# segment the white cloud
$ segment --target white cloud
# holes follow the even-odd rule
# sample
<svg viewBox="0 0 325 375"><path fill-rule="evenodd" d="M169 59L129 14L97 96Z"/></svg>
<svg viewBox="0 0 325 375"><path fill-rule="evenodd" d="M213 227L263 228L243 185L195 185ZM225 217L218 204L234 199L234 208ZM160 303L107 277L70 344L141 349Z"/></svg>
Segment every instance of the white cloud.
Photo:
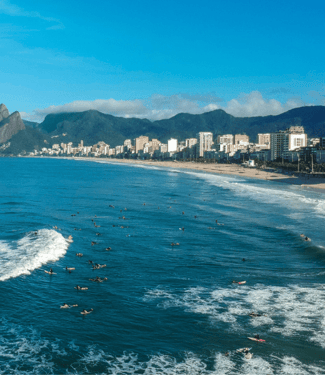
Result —
<svg viewBox="0 0 325 375"><path fill-rule="evenodd" d="M128 100L100 99L92 101L76 101L62 105L52 106L42 109L36 109L31 113L21 112L22 117L31 121L42 121L46 115L51 113L74 112L80 112L90 110L97 110L103 113L121 117L129 118L133 117L154 120L166 119L181 113L200 114L218 109L221 109L236 117L252 117L257 116L278 115L291 109L307 105L299 98L293 98L289 99L284 104L274 99L265 99L260 92L254 91L249 94L243 94L239 97L229 101L223 105L216 98L209 103L209 96L203 95L195 96L182 94L167 96L156 94L147 100Z"/></svg>
<svg viewBox="0 0 325 375"><path fill-rule="evenodd" d="M13 4L12 4L7 0L0 0L0 14L5 14L11 16L27 17L32 18L37 18L50 23L54 23L54 25L48 27L47 30L55 30L62 29L65 27L64 26L60 20L50 17L46 17L42 16L39 12L35 11L27 11Z"/></svg>

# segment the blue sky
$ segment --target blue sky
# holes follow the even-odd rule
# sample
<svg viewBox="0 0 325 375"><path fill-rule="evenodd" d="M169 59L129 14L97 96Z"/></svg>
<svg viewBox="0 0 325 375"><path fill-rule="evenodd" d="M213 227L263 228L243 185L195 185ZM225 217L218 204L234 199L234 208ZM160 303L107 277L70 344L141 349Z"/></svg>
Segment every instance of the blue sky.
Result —
<svg viewBox="0 0 325 375"><path fill-rule="evenodd" d="M41 121L47 113L93 109L120 116L130 117L165 118L180 112L199 113L220 108L236 116L249 116L277 114L302 105L325 104L325 68L324 27L325 1L272 2L250 1L175 1L166 0L162 2L121 0L117 2L57 0L53 2L0 0L0 101L11 111L19 110L26 119Z"/></svg>

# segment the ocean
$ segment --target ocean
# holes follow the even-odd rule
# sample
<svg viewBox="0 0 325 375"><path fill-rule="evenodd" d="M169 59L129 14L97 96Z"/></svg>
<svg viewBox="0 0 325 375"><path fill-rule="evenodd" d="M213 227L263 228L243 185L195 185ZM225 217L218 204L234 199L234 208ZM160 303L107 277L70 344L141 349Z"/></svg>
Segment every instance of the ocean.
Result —
<svg viewBox="0 0 325 375"><path fill-rule="evenodd" d="M194 171L112 163L40 158L0 158L0 282L1 304L0 347L0 374L221 374L325 374L325 194L297 186L233 176L207 174ZM253 357L249 360L235 350L249 346ZM266 342L258 343L247 339L258 334ZM94 271L89 261L107 266ZM98 276L107 279L101 283L90 281ZM94 309L88 316L79 313L84 309ZM78 306L65 309L59 307L65 303ZM248 316L252 311L263 315L255 318ZM312 241L304 242L300 234L308 236ZM51 275L43 272L51 268L55 274ZM75 290L77 284L89 290ZM243 286L232 281L247 281ZM69 235L73 235L73 243L67 241ZM68 273L66 267L75 269Z"/></svg>

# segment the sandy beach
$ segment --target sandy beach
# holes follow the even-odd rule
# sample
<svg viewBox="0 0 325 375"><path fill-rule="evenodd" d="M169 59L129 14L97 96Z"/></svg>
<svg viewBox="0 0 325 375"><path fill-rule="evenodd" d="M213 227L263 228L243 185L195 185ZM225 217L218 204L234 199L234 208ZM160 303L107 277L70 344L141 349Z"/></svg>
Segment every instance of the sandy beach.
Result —
<svg viewBox="0 0 325 375"><path fill-rule="evenodd" d="M146 161L140 160L118 159L106 159L84 158L75 158L77 159L98 162L118 163L137 164L160 167L197 170L203 172L218 174L233 175L278 182L286 183L296 185L307 188L317 189L317 191L325 192L325 178L301 178L284 174L264 171L254 168L250 168L235 164L215 164L173 161Z"/></svg>

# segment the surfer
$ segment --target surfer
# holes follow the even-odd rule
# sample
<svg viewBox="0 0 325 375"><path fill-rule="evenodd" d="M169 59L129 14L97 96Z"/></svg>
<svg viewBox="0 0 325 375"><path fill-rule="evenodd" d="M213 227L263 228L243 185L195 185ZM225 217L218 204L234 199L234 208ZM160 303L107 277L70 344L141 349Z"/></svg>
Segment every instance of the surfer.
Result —
<svg viewBox="0 0 325 375"><path fill-rule="evenodd" d="M49 273L52 274L53 274L53 271L51 267Z"/></svg>
<svg viewBox="0 0 325 375"><path fill-rule="evenodd" d="M307 236L303 239L306 241L310 241L310 237L309 239Z"/></svg>
<svg viewBox="0 0 325 375"><path fill-rule="evenodd" d="M93 261L91 260L88 261L89 264L93 264Z"/></svg>
<svg viewBox="0 0 325 375"><path fill-rule="evenodd" d="M96 242L92 241L91 243L92 247L93 245L98 244Z"/></svg>
<svg viewBox="0 0 325 375"><path fill-rule="evenodd" d="M264 314L260 314L253 312L252 312L248 315L251 317L256 317L267 316Z"/></svg>
<svg viewBox="0 0 325 375"><path fill-rule="evenodd" d="M260 338L259 334L258 334L254 336L255 339L260 340Z"/></svg>
<svg viewBox="0 0 325 375"><path fill-rule="evenodd" d="M111 247L109 247L104 250L108 250L107 251L111 250Z"/></svg>
<svg viewBox="0 0 325 375"><path fill-rule="evenodd" d="M88 287L80 287L78 284L75 288L75 289L80 290L88 290Z"/></svg>
<svg viewBox="0 0 325 375"><path fill-rule="evenodd" d="M61 306L59 307L61 308L65 308L78 307L78 305L77 304L71 305L67 305L69 304L65 303Z"/></svg>
<svg viewBox="0 0 325 375"><path fill-rule="evenodd" d="M90 313L94 310L92 308L89 310L84 309L81 313L81 314L85 315Z"/></svg>
<svg viewBox="0 0 325 375"><path fill-rule="evenodd" d="M244 258L242 258L243 263L245 261L247 260Z"/></svg>

